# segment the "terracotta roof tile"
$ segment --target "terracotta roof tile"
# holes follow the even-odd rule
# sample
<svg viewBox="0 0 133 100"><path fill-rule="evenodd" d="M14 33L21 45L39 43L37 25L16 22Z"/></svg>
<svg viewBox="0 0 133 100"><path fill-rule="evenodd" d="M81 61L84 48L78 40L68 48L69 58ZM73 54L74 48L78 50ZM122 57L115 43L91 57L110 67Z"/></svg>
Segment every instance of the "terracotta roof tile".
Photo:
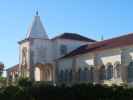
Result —
<svg viewBox="0 0 133 100"><path fill-rule="evenodd" d="M90 44L84 45L69 53L63 57L62 58L74 56L81 54L87 53L88 52L92 52L99 51L107 49L120 47L129 45L133 45L133 33L132 33L122 36L110 39L97 42L96 42L92 44Z"/></svg>

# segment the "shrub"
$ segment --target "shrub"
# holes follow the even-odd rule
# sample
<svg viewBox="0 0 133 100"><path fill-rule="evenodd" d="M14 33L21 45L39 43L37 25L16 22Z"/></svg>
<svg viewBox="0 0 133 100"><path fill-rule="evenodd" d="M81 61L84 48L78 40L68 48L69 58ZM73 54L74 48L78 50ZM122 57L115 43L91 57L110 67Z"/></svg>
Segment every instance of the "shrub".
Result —
<svg viewBox="0 0 133 100"><path fill-rule="evenodd" d="M55 86L51 84L47 84L44 82L38 82L33 84L29 79L19 79L17 86L12 86L4 87L0 89L0 99L3 100L57 100L78 100L132 100L133 96L133 88L129 88L124 86L115 86L117 85L112 86L108 86L96 84L97 85L89 84L83 84L67 85L64 84L59 86Z"/></svg>

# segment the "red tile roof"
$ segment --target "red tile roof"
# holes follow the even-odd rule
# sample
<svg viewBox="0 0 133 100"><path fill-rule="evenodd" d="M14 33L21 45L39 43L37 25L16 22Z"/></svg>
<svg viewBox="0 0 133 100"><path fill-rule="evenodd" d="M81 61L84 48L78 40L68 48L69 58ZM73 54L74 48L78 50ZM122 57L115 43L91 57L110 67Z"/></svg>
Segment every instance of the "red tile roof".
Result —
<svg viewBox="0 0 133 100"><path fill-rule="evenodd" d="M129 45L133 45L133 33L132 33L122 36L110 39L97 42L95 42L92 44L90 44L84 45L80 47L75 50L74 50L63 57L62 58L74 56L81 54L88 53L88 52L92 52L99 51L107 49L120 47Z"/></svg>
<svg viewBox="0 0 133 100"><path fill-rule="evenodd" d="M57 38L63 39L67 39L76 40L90 42L97 42L95 40L85 37L75 33L64 33L60 35L53 38L54 39L59 39Z"/></svg>

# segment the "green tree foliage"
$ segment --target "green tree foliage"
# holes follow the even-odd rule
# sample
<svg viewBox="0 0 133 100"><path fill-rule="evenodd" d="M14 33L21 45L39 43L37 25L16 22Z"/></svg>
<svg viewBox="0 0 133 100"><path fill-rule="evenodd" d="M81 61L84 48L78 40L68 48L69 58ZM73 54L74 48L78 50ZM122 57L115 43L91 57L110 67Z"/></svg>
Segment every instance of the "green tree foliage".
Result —
<svg viewBox="0 0 133 100"><path fill-rule="evenodd" d="M0 76L0 87L6 86L7 82L7 79L4 77Z"/></svg>
<svg viewBox="0 0 133 100"><path fill-rule="evenodd" d="M70 85L68 86L64 84L59 86L54 86L51 84L49 85L44 82L33 83L28 79L20 79L17 85L16 86L12 86L4 87L0 89L0 99L3 100L133 100L133 88L129 88L124 86L118 86L114 85L109 87L110 86L101 85L95 84L97 85L89 84L77 84L70 86Z"/></svg>
<svg viewBox="0 0 133 100"><path fill-rule="evenodd" d="M1 61L0 63L0 76L2 76L4 68L4 65Z"/></svg>
<svg viewBox="0 0 133 100"><path fill-rule="evenodd" d="M19 78L16 82L17 86L22 87L22 88L27 87L25 88L31 87L33 82L28 78Z"/></svg>

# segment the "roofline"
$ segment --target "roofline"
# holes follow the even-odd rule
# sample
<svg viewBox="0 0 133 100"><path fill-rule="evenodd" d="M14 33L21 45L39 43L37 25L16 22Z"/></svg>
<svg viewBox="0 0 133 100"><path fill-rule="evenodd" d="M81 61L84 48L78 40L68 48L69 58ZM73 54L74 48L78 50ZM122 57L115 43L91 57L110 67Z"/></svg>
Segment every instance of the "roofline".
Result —
<svg viewBox="0 0 133 100"><path fill-rule="evenodd" d="M104 51L104 50L107 50L111 48L105 48L103 50L96 51L95 49L94 51L86 51L87 52L79 53L79 54L75 54L75 55L68 55L68 54L70 54L71 52L73 52L79 48L75 49L69 53L63 56L63 57L60 57L59 59L56 60L65 59L65 58L70 58L70 57L78 56L78 55L86 54L86 53L99 52L99 51ZM97 42L95 42L92 44L91 45L93 45L98 43L101 43L106 41L117 39L133 34L133 33L129 33L125 35L122 35L117 37L111 38L110 39L106 39L107 40L97 41ZM123 46L117 46L117 47L113 47L113 48L120 48L120 47L130 46L133 45L133 44L127 44L127 45L123 45ZM78 47L81 48L82 46L86 46L90 44L82 45L82 46ZM67 55L68 55L68 56Z"/></svg>
<svg viewBox="0 0 133 100"><path fill-rule="evenodd" d="M18 44L20 44L24 42L27 42L28 40L37 39L46 40L50 40L50 39L38 38L26 38L20 41L18 41Z"/></svg>
<svg viewBox="0 0 133 100"><path fill-rule="evenodd" d="M17 64L11 67L6 69L6 71L10 70L16 67L17 66L18 68L19 64Z"/></svg>
<svg viewBox="0 0 133 100"><path fill-rule="evenodd" d="M52 38L51 39L51 40L62 39L66 39L68 38L62 38L58 37L66 33L71 34L73 34L81 36L89 39L94 42L96 42L96 40L88 38L88 37L81 35L77 33L72 32L74 33L70 32L63 32L65 33L61 33L61 34L56 36ZM71 40L82 41L88 42L90 41L84 40L79 40L73 39L69 39L67 40Z"/></svg>
<svg viewBox="0 0 133 100"><path fill-rule="evenodd" d="M57 40L67 40L72 41L83 42L86 43L84 42L89 43L89 41L84 41L73 39L68 39L62 38L59 38L55 39L51 39L52 41ZM92 42L90 43L94 43L96 42Z"/></svg>

